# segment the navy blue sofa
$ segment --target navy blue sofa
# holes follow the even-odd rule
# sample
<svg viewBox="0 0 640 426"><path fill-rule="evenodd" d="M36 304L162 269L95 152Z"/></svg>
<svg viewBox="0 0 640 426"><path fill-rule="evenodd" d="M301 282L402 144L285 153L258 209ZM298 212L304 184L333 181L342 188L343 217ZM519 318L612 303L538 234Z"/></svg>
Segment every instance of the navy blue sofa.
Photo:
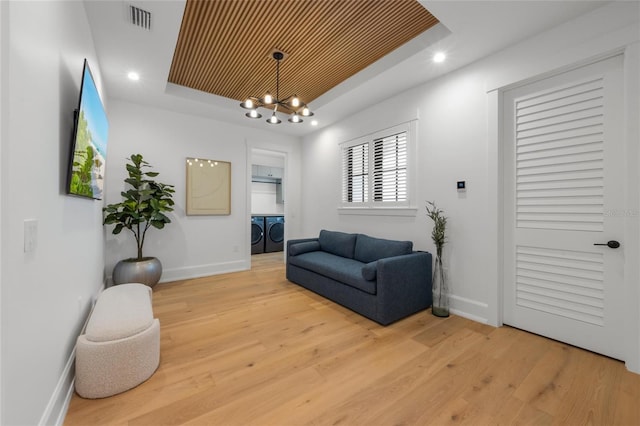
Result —
<svg viewBox="0 0 640 426"><path fill-rule="evenodd" d="M365 235L322 230L318 238L297 239L287 241L286 272L287 279L346 307L383 325L387 325L431 306L432 300L431 278L432 274L432 255L427 252L414 252L412 241L399 241L376 238Z"/></svg>

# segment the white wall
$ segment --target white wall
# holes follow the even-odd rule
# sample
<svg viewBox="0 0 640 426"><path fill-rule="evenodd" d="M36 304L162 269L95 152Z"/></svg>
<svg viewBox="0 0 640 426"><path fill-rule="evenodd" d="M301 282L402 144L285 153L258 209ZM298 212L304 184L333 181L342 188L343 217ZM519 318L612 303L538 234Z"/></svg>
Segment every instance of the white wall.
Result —
<svg viewBox="0 0 640 426"><path fill-rule="evenodd" d="M9 26L8 15L8 2L0 2L0 165L3 165L2 161L5 142L8 138L7 126L2 125L7 119L9 109L8 96L5 96L5 86L8 90L8 53L9 49L8 40L8 30ZM3 241L3 224L2 218L4 202L4 198L2 188L2 173L0 173L0 241ZM0 395L2 394L2 385L3 381L2 368L2 317L0 313ZM2 277L3 279L2 266L3 261L2 252L2 244L0 244L0 308L2 305ZM0 422L2 424L3 412L2 406L3 402L0 396Z"/></svg>
<svg viewBox="0 0 640 426"><path fill-rule="evenodd" d="M103 285L104 235L101 223L101 202L67 196L64 189L73 127L73 111L77 106L84 57L88 58L100 89L100 73L83 2L2 2L2 95L1 198L0 211L2 242L1 255L2 295L1 304L2 344L1 423L8 425L30 425L56 422L71 388L71 360L75 341L88 313L91 301ZM35 218L38 222L36 250L30 253L23 253L23 221Z"/></svg>
<svg viewBox="0 0 640 426"><path fill-rule="evenodd" d="M276 202L277 198L277 184L273 183L252 182L251 187L251 208L252 214L277 214L281 215L284 214L284 204L279 204Z"/></svg>
<svg viewBox="0 0 640 426"><path fill-rule="evenodd" d="M284 204L280 204L276 203L277 195L277 187L275 183L252 182L251 187L251 212L254 214L284 214ZM281 168L285 168L285 156L254 149L251 154L251 161L253 165L258 165Z"/></svg>
<svg viewBox="0 0 640 426"><path fill-rule="evenodd" d="M448 242L444 256L450 276L452 312L492 324L501 324L499 216L500 169L497 117L497 89L617 50L627 49L627 63L637 61L639 3L616 2L426 84L419 86L305 138L303 146L303 235L314 236L322 228L365 233L381 237L414 240L414 248L435 252L430 236L433 224L425 217L424 204L426 200L434 200L448 215ZM347 140L418 117L416 157L418 161L415 205L419 208L417 217L364 216L339 215L341 165L338 144ZM627 367L640 372L638 304L626 306L626 316L629 320L627 334L631 340ZM630 262L626 269L626 294L629 300L638 301L637 262ZM637 154L629 168L629 180L632 186L628 207L637 211ZM626 72L634 83L625 85L630 99L639 98L636 65L627 65ZM626 111L632 123L638 118L637 102L628 100ZM638 258L637 240L627 245L627 257ZM628 134L627 145L637 153L637 131ZM467 193L457 193L457 180L467 180ZM629 228L638 239L636 218L630 218ZM456 55L453 47L449 55Z"/></svg>
<svg viewBox="0 0 640 426"><path fill-rule="evenodd" d="M123 180L126 176L124 165L128 156L139 152L160 174L156 179L161 182L175 185L175 211L170 214L172 222L162 230L150 229L144 248L144 255L158 257L164 266L161 282L246 269L250 268L250 207L251 185L250 154L252 148L264 148L287 153L289 161L300 163L299 139L266 131L245 128L217 121L148 107L111 99L109 114L111 127L107 163L107 203L120 202L120 192L125 189ZM232 162L231 216L186 216L185 211L185 157L194 157ZM117 260L135 256L135 244L132 234L124 231L121 235L113 236L109 230L106 247L106 272L109 276ZM301 226L295 214L299 209L299 192L292 188L290 210L293 214L287 224L294 230ZM288 167L293 179L299 177L299 167Z"/></svg>

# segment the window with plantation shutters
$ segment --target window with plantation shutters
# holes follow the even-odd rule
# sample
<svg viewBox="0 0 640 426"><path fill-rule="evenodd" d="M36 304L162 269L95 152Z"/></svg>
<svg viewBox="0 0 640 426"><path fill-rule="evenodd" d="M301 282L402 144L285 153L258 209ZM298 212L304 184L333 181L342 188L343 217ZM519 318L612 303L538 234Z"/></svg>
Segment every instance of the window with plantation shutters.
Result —
<svg viewBox="0 0 640 426"><path fill-rule="evenodd" d="M364 203L368 201L368 179L369 147L367 143L347 147L343 152L343 202L352 203Z"/></svg>
<svg viewBox="0 0 640 426"><path fill-rule="evenodd" d="M373 141L373 199L376 202L403 202L407 200L407 132L400 133L380 138Z"/></svg>
<svg viewBox="0 0 640 426"><path fill-rule="evenodd" d="M342 164L342 209L385 209L401 207L407 207L409 203L410 124L405 124L341 144Z"/></svg>

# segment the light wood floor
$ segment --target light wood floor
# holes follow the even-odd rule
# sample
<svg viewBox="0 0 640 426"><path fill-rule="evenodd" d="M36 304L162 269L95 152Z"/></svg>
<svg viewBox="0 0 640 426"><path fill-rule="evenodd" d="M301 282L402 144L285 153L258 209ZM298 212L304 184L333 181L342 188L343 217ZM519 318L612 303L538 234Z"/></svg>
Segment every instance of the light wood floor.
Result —
<svg viewBox="0 0 640 426"><path fill-rule="evenodd" d="M161 360L159 369L147 382L123 394L100 400L85 400L73 395L65 425L129 424L134 425L427 425L463 424L476 425L514 424L599 425L640 425L640 376L628 372L620 362L509 327L494 328L454 316L447 319L436 318L427 310L385 328L285 280L281 253L255 256L251 271L157 285L154 291L154 311L161 323Z"/></svg>

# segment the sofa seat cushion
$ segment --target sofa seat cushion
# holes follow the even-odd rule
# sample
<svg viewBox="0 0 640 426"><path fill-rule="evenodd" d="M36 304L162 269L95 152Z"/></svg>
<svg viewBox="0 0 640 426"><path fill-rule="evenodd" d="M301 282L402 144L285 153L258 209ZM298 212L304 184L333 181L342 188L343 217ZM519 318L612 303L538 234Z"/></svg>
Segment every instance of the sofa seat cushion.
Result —
<svg viewBox="0 0 640 426"><path fill-rule="evenodd" d="M322 251L346 258L350 259L354 259L354 250L356 243L357 234L351 234L334 231L321 230L319 236L318 240Z"/></svg>
<svg viewBox="0 0 640 426"><path fill-rule="evenodd" d="M107 342L126 338L137 334L148 329L154 322L151 299L151 288L142 284L130 283L110 287L101 293L95 305L86 328L85 336L88 341L97 342Z"/></svg>
<svg viewBox="0 0 640 426"><path fill-rule="evenodd" d="M309 252L293 257L289 257L289 263L296 266L312 271L350 286L375 296L376 292L376 281L368 281L363 278L362 271L363 263L355 260L338 256L322 251L316 251L314 252Z"/></svg>
<svg viewBox="0 0 640 426"><path fill-rule="evenodd" d="M411 241L403 241L389 240L371 237L363 234L358 234L355 246L354 254L353 258L364 263L369 263L384 258L412 254L413 244Z"/></svg>

